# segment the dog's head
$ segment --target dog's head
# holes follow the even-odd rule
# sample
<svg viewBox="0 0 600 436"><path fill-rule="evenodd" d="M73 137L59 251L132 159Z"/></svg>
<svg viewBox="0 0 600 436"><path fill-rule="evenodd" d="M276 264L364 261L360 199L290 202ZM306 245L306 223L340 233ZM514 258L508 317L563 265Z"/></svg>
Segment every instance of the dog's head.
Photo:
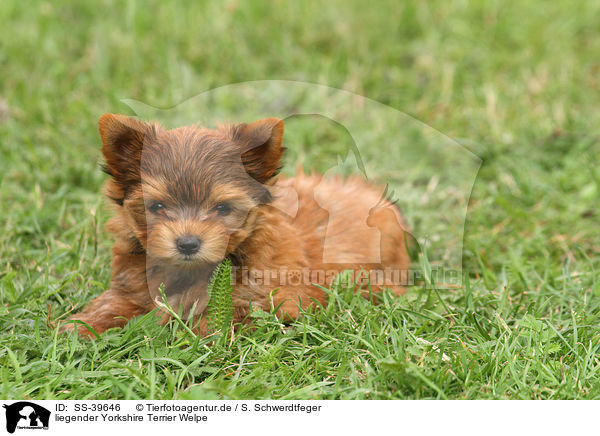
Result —
<svg viewBox="0 0 600 436"><path fill-rule="evenodd" d="M278 173L283 152L282 141L284 126L282 120L270 118L251 123L220 127L216 129L185 127L168 130L155 123L149 124L123 115L105 114L98 120L106 171L111 176L106 193L118 206L122 222L145 249L147 256L174 266L192 268L219 262L242 242L253 229L256 207L270 203L269 181Z"/></svg>

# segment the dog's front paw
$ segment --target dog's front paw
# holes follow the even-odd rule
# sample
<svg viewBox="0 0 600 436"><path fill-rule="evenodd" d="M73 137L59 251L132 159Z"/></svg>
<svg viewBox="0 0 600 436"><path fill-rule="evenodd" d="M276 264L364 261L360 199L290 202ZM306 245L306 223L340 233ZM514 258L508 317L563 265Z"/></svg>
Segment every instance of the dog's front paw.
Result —
<svg viewBox="0 0 600 436"><path fill-rule="evenodd" d="M94 339L99 337L97 333L89 329L83 324L79 321L84 321L77 319L70 319L62 322L59 328L59 333L65 334L70 332L74 334L75 332L80 336ZM93 329L92 325L89 327Z"/></svg>

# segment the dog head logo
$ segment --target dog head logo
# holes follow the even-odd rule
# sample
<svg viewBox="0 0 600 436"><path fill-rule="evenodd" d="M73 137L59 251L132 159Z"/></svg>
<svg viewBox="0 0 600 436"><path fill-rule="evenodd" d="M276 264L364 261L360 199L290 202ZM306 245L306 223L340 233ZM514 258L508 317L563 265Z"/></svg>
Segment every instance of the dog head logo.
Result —
<svg viewBox="0 0 600 436"><path fill-rule="evenodd" d="M368 282L407 287L412 284L452 288L460 285L464 226L470 194L481 160L452 139L390 107L346 91L306 83L282 81L260 81L226 85L203 93L167 109L158 109L133 100L124 100L142 120L161 120L162 127L127 117L104 115L100 127L108 173L118 182L108 195L130 213L120 221L131 226L141 245L133 250L146 255L147 282L151 300L162 302L161 288L170 306L184 317L204 310L210 299L205 291L215 265L227 256L237 257L242 267L247 251L237 249L246 237L255 236L254 228L265 223L258 214L259 206L269 211L278 209L290 218L291 225L312 228L310 245L311 257L319 266L298 279L299 270L290 276L282 269L265 264L260 277L274 277L278 284L288 280L327 285L331 271L346 269L375 271L376 277L369 272ZM426 254L430 268L410 270L407 247L415 260ZM284 121L288 129L286 165L283 143ZM288 177L272 178L281 167L288 169ZM235 123L222 130L218 124L229 121ZM306 167L312 175L304 177L299 168ZM399 214L403 208L409 221ZM395 199L390 193L402 193ZM254 250L263 250L257 242ZM199 126L218 126L213 129Z"/></svg>
<svg viewBox="0 0 600 436"><path fill-rule="evenodd" d="M9 433L14 433L17 428L22 429L48 429L50 416L51 412L45 408L34 403L22 401L23 402L17 402L10 405L4 405L6 416L6 428Z"/></svg>

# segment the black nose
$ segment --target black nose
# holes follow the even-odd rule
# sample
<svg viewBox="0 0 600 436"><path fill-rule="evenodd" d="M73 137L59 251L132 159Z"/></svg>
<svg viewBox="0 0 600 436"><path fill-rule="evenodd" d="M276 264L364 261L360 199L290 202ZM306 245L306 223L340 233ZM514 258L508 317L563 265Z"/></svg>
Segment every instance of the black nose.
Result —
<svg viewBox="0 0 600 436"><path fill-rule="evenodd" d="M196 253L200 250L201 242L199 238L194 236L187 235L177 239L176 244L178 249L181 254L187 255L191 255Z"/></svg>

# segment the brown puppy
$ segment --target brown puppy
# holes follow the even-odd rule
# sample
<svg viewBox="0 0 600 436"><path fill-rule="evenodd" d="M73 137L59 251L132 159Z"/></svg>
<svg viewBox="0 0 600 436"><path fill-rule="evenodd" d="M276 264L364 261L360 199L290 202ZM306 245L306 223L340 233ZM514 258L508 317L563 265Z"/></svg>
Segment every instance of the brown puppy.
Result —
<svg viewBox="0 0 600 436"><path fill-rule="evenodd" d="M326 304L326 294L318 285L329 286L335 275L343 270L352 270L360 274L368 270L404 272L409 266L403 221L394 205L382 196L382 190L368 185L358 178L342 179L300 174L294 178L276 178L282 159L283 121L273 118L214 129L183 127L170 130L121 115L105 114L98 120L106 171L111 176L106 185L107 196L114 203L116 214L108 223L108 228L116 237L113 253L111 287L71 319L84 321L100 333L110 328L124 326L129 318L154 310L159 287L163 284L170 306L187 314L193 306L196 316L204 311L208 300L206 286L216 265L227 256L234 267L234 321L244 321L252 306L267 310L278 306L278 315L286 319L297 318L300 306L306 307L315 302ZM397 294L405 290L398 282L385 284ZM197 330L206 335L206 323L200 315ZM62 328L71 331L78 327L71 322ZM90 335L90 331L79 325L80 334ZM382 287L371 282L371 292Z"/></svg>

